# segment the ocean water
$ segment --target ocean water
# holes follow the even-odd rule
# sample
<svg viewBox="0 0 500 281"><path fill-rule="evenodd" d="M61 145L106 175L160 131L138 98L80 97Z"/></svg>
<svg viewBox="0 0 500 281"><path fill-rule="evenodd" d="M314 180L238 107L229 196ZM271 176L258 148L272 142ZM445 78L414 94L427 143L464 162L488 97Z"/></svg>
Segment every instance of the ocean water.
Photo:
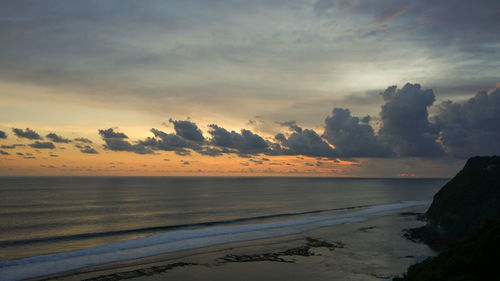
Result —
<svg viewBox="0 0 500 281"><path fill-rule="evenodd" d="M0 182L0 274L7 280L17 280L65 271L88 266L225 243L274 237L298 233L324 226L339 225L364 219L371 215L412 206L429 204L433 195L448 181L443 179L350 179L328 178L173 178L141 177L2 177Z"/></svg>

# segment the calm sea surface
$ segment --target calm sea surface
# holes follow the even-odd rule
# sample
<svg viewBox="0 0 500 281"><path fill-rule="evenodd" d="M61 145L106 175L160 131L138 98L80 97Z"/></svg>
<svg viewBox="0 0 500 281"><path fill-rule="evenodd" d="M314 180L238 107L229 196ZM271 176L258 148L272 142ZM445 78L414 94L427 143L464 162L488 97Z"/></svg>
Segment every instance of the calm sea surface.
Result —
<svg viewBox="0 0 500 281"><path fill-rule="evenodd" d="M246 225L334 215L360 210L373 206L408 201L432 200L432 196L447 182L442 179L370 179L306 178L185 178L131 177L0 177L0 261L11 260L51 253L64 252L173 231L187 229L198 229L216 226Z"/></svg>

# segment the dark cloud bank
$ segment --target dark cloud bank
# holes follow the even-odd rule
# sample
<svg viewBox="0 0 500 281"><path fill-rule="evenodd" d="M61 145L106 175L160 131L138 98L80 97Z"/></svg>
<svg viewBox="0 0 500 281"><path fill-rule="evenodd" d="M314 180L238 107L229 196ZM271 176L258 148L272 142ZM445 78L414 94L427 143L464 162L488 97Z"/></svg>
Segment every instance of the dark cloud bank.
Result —
<svg viewBox="0 0 500 281"><path fill-rule="evenodd" d="M389 87L380 94L385 103L381 108L378 131L370 125L371 116L361 118L351 115L350 109L334 108L331 115L326 117L323 135L313 130L300 128L294 120L280 124L290 129L287 134L279 133L270 141L244 128L239 132L231 131L214 124L208 126L210 138L206 138L198 126L190 121L170 120L174 127L175 133L167 133L152 127L151 132L154 136L132 143L128 140L128 136L111 128L98 130L105 143L104 148L113 151L126 151L141 154L150 154L156 151L172 151L180 155L190 155L192 151L205 155L216 156L229 153L233 153L243 157L249 157L260 154L271 155L299 155L334 158L341 157L438 157L449 156L457 158L465 158L479 154L500 154L500 88L478 92L474 97L463 103L456 103L449 101L439 104L435 115L429 116L429 107L435 103L435 93L430 89L422 89L420 85L409 83L399 90L396 86Z"/></svg>

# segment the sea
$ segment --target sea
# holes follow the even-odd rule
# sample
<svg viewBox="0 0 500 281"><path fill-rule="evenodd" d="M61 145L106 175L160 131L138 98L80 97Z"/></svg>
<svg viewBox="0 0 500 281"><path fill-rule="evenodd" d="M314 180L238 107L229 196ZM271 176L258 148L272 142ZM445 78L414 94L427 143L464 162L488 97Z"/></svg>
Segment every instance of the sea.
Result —
<svg viewBox="0 0 500 281"><path fill-rule="evenodd" d="M431 179L401 178L389 179L367 178L275 178L191 177L0 177L0 275L3 280L22 280L96 265L221 244L284 236L304 232L325 226L338 226L362 220L374 214L416 206L428 206L434 194L446 183L448 179Z"/></svg>

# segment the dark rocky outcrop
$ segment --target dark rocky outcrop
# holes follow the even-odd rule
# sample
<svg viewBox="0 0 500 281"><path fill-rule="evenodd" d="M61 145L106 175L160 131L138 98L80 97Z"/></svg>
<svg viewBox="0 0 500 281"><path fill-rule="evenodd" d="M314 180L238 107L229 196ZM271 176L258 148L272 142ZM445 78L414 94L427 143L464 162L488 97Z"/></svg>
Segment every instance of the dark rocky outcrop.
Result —
<svg viewBox="0 0 500 281"><path fill-rule="evenodd" d="M500 280L500 268L498 267L500 258L500 156L474 157L469 159L463 169L438 192L434 197L433 203L425 214L426 226L420 228L407 230L404 236L414 241L426 242L429 246L442 251L437 257L433 257L409 267L408 274L403 278L395 278L392 280L418 281L449 280Z"/></svg>
<svg viewBox="0 0 500 281"><path fill-rule="evenodd" d="M218 259L222 262L249 262L268 261L289 263L293 263L293 261L285 259L282 257L291 256L314 256L314 253L308 251L312 248L318 248L323 247L328 248L331 252L337 248L344 248L344 243L340 242L330 242L309 237L306 237L306 245L293 248L278 252L273 252L257 254L245 255L236 255L230 254Z"/></svg>
<svg viewBox="0 0 500 281"><path fill-rule="evenodd" d="M432 204L426 213L426 217L428 226L436 230L442 235L454 241L464 238L470 230L475 228L482 224L485 219L500 215L500 156L494 156L490 157L474 157L469 159L463 169L438 192L434 197Z"/></svg>
<svg viewBox="0 0 500 281"><path fill-rule="evenodd" d="M405 278L398 280L413 281L443 281L476 280L500 280L500 270L499 266L500 258L500 218L488 220L480 227L471 231L464 239L451 245L443 250L437 257L429 258L422 262L411 266Z"/></svg>

